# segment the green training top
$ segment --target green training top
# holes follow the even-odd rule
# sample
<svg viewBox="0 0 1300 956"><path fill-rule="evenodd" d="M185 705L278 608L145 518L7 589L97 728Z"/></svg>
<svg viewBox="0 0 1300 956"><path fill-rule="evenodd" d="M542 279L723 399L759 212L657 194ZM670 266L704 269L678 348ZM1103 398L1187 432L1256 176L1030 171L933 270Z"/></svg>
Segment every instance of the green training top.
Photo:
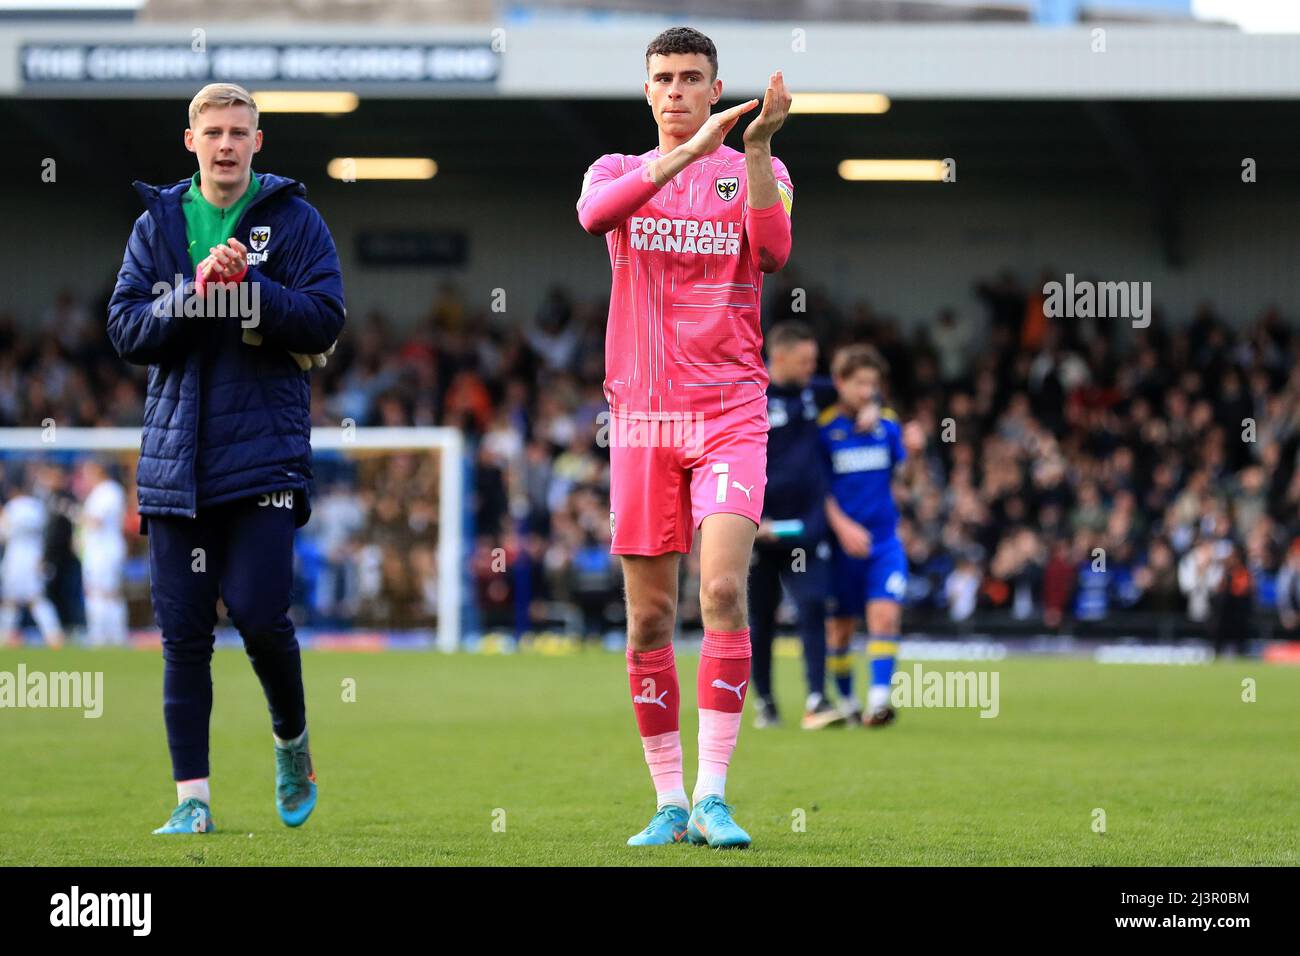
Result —
<svg viewBox="0 0 1300 956"><path fill-rule="evenodd" d="M200 189L200 176L197 171L193 177L191 186L182 199L191 264L197 269L198 264L209 255L209 250L231 238L242 214L260 190L260 183L256 173L250 173L250 183L244 194L232 205L224 209L218 208L206 200Z"/></svg>

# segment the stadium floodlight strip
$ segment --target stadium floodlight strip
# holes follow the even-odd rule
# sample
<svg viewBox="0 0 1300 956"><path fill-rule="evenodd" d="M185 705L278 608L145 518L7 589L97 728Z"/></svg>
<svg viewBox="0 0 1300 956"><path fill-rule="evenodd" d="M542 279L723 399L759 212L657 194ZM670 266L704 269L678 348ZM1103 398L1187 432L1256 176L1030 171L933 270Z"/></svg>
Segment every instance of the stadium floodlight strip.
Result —
<svg viewBox="0 0 1300 956"><path fill-rule="evenodd" d="M142 10L148 0L0 0L0 13L20 12L36 16L42 14L57 14L107 12L125 12L134 13Z"/></svg>
<svg viewBox="0 0 1300 956"><path fill-rule="evenodd" d="M271 90L252 93L253 98L257 105L259 113L288 113L343 114L355 111L359 104L359 98L356 93L348 91L288 91Z"/></svg>
<svg viewBox="0 0 1300 956"><path fill-rule="evenodd" d="M886 95L875 93L797 93L792 96L790 114L883 114L891 108L891 102Z"/></svg>
<svg viewBox="0 0 1300 956"><path fill-rule="evenodd" d="M395 452L439 450L441 457L439 464L438 606L437 645L443 652L455 652L460 646L463 551L462 532L464 437L458 429L446 427L368 427L356 429L312 427L310 444L315 451L345 451L364 449ZM22 451L42 453L85 452L140 452L142 429L131 428L58 427L54 428L0 428L0 451Z"/></svg>
<svg viewBox="0 0 1300 956"><path fill-rule="evenodd" d="M938 182L943 181L945 170L944 161L935 159L845 159L838 165L838 172L841 178L848 181L895 181Z"/></svg>
<svg viewBox="0 0 1300 956"><path fill-rule="evenodd" d="M437 164L433 159L425 157L337 157L328 162L327 173L332 178L345 181L366 180L429 180L437 174Z"/></svg>

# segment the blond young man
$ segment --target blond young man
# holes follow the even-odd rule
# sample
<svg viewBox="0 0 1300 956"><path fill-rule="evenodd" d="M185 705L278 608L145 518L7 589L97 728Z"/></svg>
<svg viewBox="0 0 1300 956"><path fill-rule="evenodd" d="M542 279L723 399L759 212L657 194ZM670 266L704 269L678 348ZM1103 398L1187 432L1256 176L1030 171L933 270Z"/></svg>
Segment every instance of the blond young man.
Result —
<svg viewBox="0 0 1300 956"><path fill-rule="evenodd" d="M108 311L108 334L121 358L150 368L137 480L142 532L148 535L152 602L164 645L164 716L179 804L157 834L212 832L208 744L212 694L210 667L219 597L224 601L266 695L274 738L277 810L285 825L300 826L312 812L318 796L308 743L300 655L289 610L294 532L309 520L311 480L309 362L298 358L327 353L343 327L345 312L339 262L331 235L297 181L252 170L252 160L263 144L256 103L247 91L232 84L210 84L191 101L184 144L199 162L196 174L168 187L134 184L147 209L135 222Z"/></svg>

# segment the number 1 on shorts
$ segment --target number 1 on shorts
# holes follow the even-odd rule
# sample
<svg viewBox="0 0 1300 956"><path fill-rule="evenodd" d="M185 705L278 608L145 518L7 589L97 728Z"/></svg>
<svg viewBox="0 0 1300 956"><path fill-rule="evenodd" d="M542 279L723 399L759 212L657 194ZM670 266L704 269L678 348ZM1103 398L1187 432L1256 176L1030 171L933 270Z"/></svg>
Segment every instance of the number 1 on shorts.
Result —
<svg viewBox="0 0 1300 956"><path fill-rule="evenodd" d="M729 468L729 464L725 462L720 462L713 465L712 470L718 476L717 480L716 503L725 503L728 488Z"/></svg>

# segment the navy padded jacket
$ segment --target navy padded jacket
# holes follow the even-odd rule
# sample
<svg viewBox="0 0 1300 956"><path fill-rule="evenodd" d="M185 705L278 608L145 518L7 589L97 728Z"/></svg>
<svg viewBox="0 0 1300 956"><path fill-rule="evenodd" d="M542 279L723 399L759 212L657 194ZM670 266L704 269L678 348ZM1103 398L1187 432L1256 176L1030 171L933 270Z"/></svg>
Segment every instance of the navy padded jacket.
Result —
<svg viewBox="0 0 1300 956"><path fill-rule="evenodd" d="M255 302L260 345L245 343L241 315L216 318L184 315L183 298L193 293L193 277L181 200L191 180L160 187L134 183L147 208L134 224L108 310L107 332L118 354L128 362L149 366L141 451L136 470L140 515L195 517L199 508L279 490L294 489L299 527L307 521L312 477L310 441L310 379L288 352L311 354L325 352L340 334L346 316L337 250L323 219L305 199L305 187L291 179L260 173L260 191L244 212L233 234L250 250L250 265L245 303Z"/></svg>

